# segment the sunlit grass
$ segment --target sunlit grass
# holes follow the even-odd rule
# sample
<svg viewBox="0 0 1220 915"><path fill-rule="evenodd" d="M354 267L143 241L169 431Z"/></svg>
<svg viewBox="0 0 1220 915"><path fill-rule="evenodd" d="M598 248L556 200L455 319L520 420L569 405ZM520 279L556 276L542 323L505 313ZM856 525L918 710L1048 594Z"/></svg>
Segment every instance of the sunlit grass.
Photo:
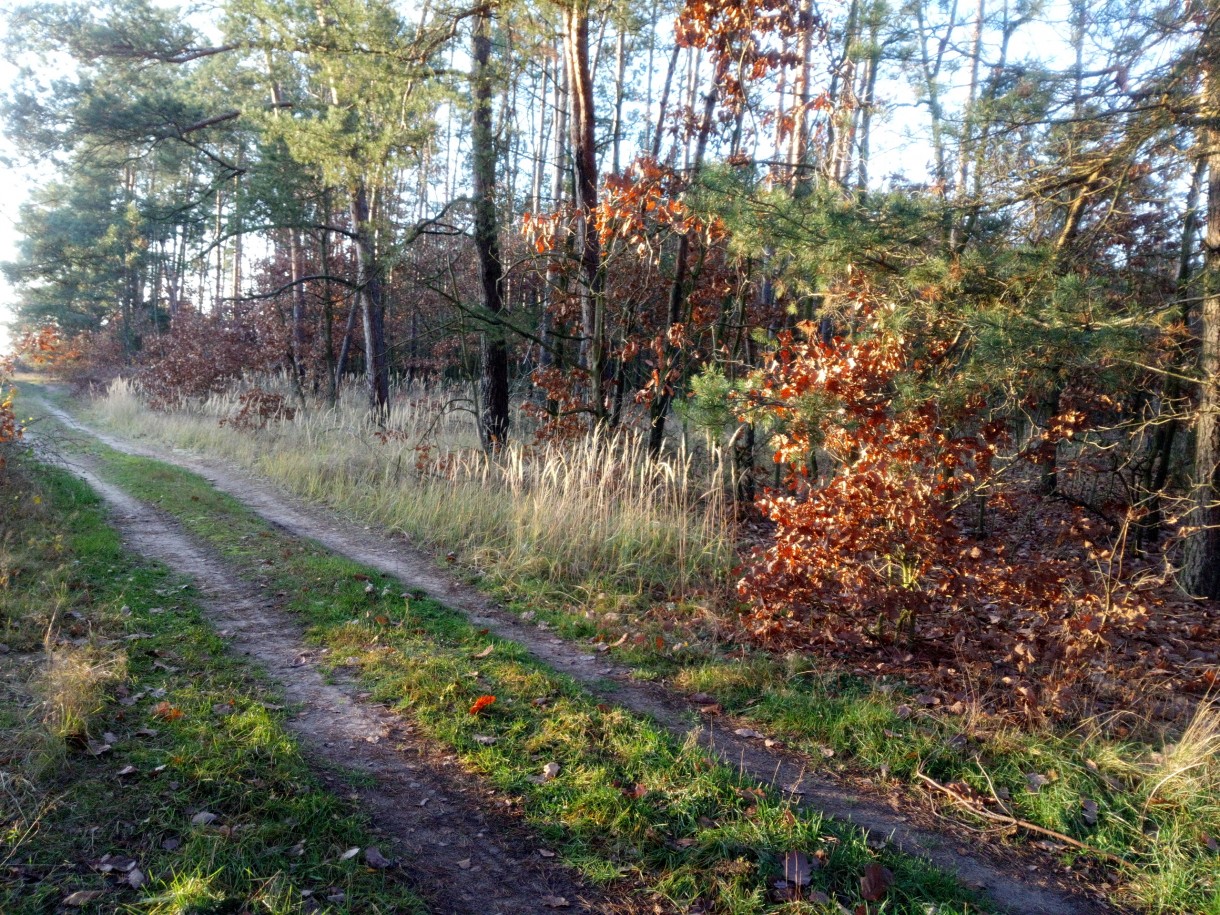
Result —
<svg viewBox="0 0 1220 915"><path fill-rule="evenodd" d="M824 853L825 863L814 879L817 887L838 898L858 901L860 873L870 861L882 860L897 876L887 912L966 912L968 893L928 864L890 849L874 850L857 830L796 808L776 791L758 790L732 766L719 763L692 742L679 739L638 716L602 703L578 684L538 663L522 647L472 627L462 616L414 592L402 597L402 585L309 543L276 532L195 475L148 460L102 452L108 477L142 498L154 501L248 572L258 572L309 628L309 637L327 650L328 663L356 669L373 699L401 709L429 737L442 743L494 786L513 798L544 844L595 882L642 886L679 909L748 914L777 909L771 890L785 853L795 850ZM482 695L494 695L497 702L476 716L469 710ZM555 777L543 777L547 763L557 764Z"/></svg>
<svg viewBox="0 0 1220 915"><path fill-rule="evenodd" d="M21 492L20 510L7 514L0 549L10 575L0 589L0 640L11 649L0 653L0 913L34 915L67 909L97 915L124 912L170 915L222 911L296 915L306 912L422 912L422 904L398 882L353 861L340 861L342 849L371 844L366 824L348 803L320 785L286 730L274 693L242 664L229 658L179 580L125 553L94 495L64 472L31 466L25 460L9 464L22 472L4 482ZM108 854L133 859L144 880L136 889L123 872L105 874L91 863ZM314 908L305 896L332 887L342 889L348 902ZM193 826L192 815L206 809L220 816L228 831ZM77 891L102 895L68 909L62 903ZM232 702L233 714L216 716L213 706ZM154 713L160 701L176 712L168 717Z"/></svg>
<svg viewBox="0 0 1220 915"><path fill-rule="evenodd" d="M480 451L468 413L455 409L444 391L405 391L395 398L384 430L370 426L363 401L349 396L334 408L298 409L294 419L273 422L264 430L247 433L219 423L237 410L237 392L215 396L171 413L149 411L130 383L118 380L93 404L94 415L120 432L229 458L301 495L461 555L463 561L504 585L541 584L580 598L607 590L636 595L679 594L698 584L725 580L734 563L733 535L725 502L724 469L716 449L698 462L685 450L659 461L646 460L643 440L631 434L594 435L575 443L532 445L516 440L493 460Z"/></svg>
<svg viewBox="0 0 1220 915"><path fill-rule="evenodd" d="M672 547L641 549L633 566L620 544L593 548L594 560L576 560L590 544L545 546L547 507L572 505L572 518L555 523L570 538L584 511L597 520L597 504L578 510L586 493L600 484L595 449L533 461L508 457L494 468L474 450L454 462L462 474L413 476L402 468L414 451L380 475L397 486L409 478L413 494L435 490L396 516L371 496L377 480L343 483L345 461L334 457L332 440L319 437L312 441L320 453L302 459L302 471L320 474L304 493L315 498L334 498L361 506L366 520L410 530L411 523L450 532L432 543L460 545L465 561L486 568L480 549L504 552L508 569L486 560L501 592L569 638L616 639L622 628L646 636L616 651L643 677L666 677L683 692L711 694L728 711L746 718L807 753L815 765L869 772L883 781L913 782L919 774L972 786L992 809L1077 838L1088 847L1128 862L1115 870L1130 901L1155 912L1220 912L1220 857L1208 842L1220 841L1220 778L1216 761L1220 734L1215 703L1203 702L1191 723L1130 721L1132 737L1120 738L1106 722L1085 720L1069 731L1020 726L983 714L969 703L960 715L922 707L904 684L822 673L816 658L735 653L729 658L712 637L678 653L667 633L630 598L664 567L642 561L680 553ZM128 392L117 388L111 396L118 410L131 409L131 429L183 422L182 443L199 434L192 447L211 448L212 427L198 418L146 417ZM612 537L614 512L591 528L596 538ZM692 516L702 524L719 523L701 498ZM248 440L263 446L284 431L278 426ZM456 422L449 435L460 436L462 424L442 413L437 422ZM625 575L609 571L615 556L627 563ZM665 504L664 486L643 500ZM1046 776L1047 784L1031 791L1029 776ZM1082 852L1065 844L1060 854L1071 861ZM691 493L691 464L679 492ZM570 575L571 568L596 570L597 576ZM254 448L235 439L221 448ZM536 489L547 494L527 510ZM642 538L635 532L626 539L637 548ZM715 536L687 543L719 543ZM970 821L971 815L959 806L957 815ZM565 490L564 481L585 481ZM613 501L603 490L597 500Z"/></svg>

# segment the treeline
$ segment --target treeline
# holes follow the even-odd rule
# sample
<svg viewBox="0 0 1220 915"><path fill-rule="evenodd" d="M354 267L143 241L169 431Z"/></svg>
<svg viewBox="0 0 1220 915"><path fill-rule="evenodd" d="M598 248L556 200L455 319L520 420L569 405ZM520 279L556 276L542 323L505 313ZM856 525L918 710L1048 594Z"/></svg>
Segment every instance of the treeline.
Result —
<svg viewBox="0 0 1220 915"><path fill-rule="evenodd" d="M632 426L660 453L673 415L717 433L734 454L743 496L775 456L797 501L763 503L792 540L761 559L749 591L764 630L785 628L783 601L835 602L809 570L866 558L863 615L883 611L898 625L993 578L939 572L983 538L1012 478L1046 497L1082 504L1145 553L1167 546L1189 593L1220 598L1220 289L1220 36L1215 3L1078 0L1052 5L1003 0L662 2L425 2L420 8L351 0L226 0L206 23L134 0L98 8L43 4L13 13L7 53L25 69L6 104L10 139L57 172L22 212L22 256L5 270L21 290L20 322L78 334L93 378L134 373L160 404L211 392L245 374L287 369L300 400L332 399L354 373L363 378L374 419L385 414L393 377L469 383L484 445L493 454L509 439L512 397L527 400L543 435ZM873 534L818 541L827 526ZM1068 479L1087 470L1093 488L1084 494ZM1055 602L1026 590L1013 601Z"/></svg>

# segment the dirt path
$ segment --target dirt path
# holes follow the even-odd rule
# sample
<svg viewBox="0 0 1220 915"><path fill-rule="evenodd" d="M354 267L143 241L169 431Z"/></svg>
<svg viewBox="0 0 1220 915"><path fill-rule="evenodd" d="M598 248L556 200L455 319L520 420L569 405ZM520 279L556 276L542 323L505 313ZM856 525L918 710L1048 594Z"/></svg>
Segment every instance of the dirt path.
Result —
<svg viewBox="0 0 1220 915"><path fill-rule="evenodd" d="M287 702L300 710L286 722L307 755L336 790L352 791L379 833L394 841L393 851L420 896L437 915L509 915L548 911L542 897L564 897L571 906L566 911L601 912L631 911L621 898L613 903L585 885L567 867L543 861L536 851L542 846L519 822L494 812L491 792L442 749L418 737L404 719L373 703L359 701L354 684L322 677L295 621L271 605L263 594L186 535L176 523L99 478L88 460L74 459L68 469L86 481L108 503L114 524L130 548L192 578L201 593L203 610L234 652L252 658L281 689ZM367 787L349 788L338 775L344 769L373 779Z"/></svg>
<svg viewBox="0 0 1220 915"><path fill-rule="evenodd" d="M1117 910L1032 859L1026 860L1012 849L979 851L976 839L964 838L962 829L947 833L917 825L929 821L929 810L900 810L894 802L861 793L828 776L807 772L813 767L807 758L782 749L765 747L760 740L740 738L708 716L700 720L688 701L657 684L635 682L627 669L523 621L437 567L434 558L400 534L373 533L320 507L306 504L265 481L259 481L221 461L129 441L91 429L62 410L42 402L47 412L69 427L122 452L157 459L196 472L268 522L296 536L312 539L331 551L392 576L463 612L473 624L524 646L533 656L582 683L587 689L634 712L647 715L680 737L696 731L699 742L756 780L792 794L799 805L863 827L879 841L887 839L902 851L924 858L987 896L993 905L1014 915L1087 915ZM375 809L379 799L369 798L370 809Z"/></svg>

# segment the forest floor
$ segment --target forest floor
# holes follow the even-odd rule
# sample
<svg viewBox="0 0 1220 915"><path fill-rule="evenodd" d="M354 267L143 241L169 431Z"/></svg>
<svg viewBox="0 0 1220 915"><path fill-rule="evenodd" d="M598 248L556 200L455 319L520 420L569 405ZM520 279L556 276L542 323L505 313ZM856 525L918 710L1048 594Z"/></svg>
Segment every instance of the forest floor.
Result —
<svg viewBox="0 0 1220 915"><path fill-rule="evenodd" d="M64 427L45 422L39 434L111 504L113 520L132 549L193 578L204 611L235 652L254 658L296 709L286 726L316 766L365 772L353 798L383 833L402 842L402 870L434 911L493 911L537 911L550 902L602 912L647 907L752 911L774 904L865 911L903 911L970 911L977 906L1016 912L1104 911L1097 897L1064 877L1061 858L1030 848L980 848L975 836L942 821L931 803L840 774L727 716L706 697L684 695L639 679L637 670L498 606L401 538L369 530L208 459L99 435L50 404L45 407ZM678 806L664 784L693 780L701 788ZM496 696L496 703L474 716L467 707L479 694ZM956 885L919 862L928 861L962 881ZM822 817L856 823L864 832ZM694 749L691 735L713 755Z"/></svg>

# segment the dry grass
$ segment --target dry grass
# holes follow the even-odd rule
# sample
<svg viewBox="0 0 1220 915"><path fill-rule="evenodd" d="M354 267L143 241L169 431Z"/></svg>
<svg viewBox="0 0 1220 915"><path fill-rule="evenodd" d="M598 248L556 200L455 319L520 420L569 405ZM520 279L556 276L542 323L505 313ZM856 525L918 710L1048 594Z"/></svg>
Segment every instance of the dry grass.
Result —
<svg viewBox="0 0 1220 915"><path fill-rule="evenodd" d="M686 449L661 461L647 461L639 437L593 435L580 442L534 446L517 441L493 460L480 451L469 413L445 392L411 389L397 392L384 430L370 427L361 392L352 392L335 408L314 407L252 434L219 423L236 412L238 392L213 397L173 413L150 412L131 385L119 380L94 404L97 418L125 433L232 459L307 498L323 501L366 522L397 529L434 546L460 553L463 561L509 586L549 587L578 602L607 591L639 595L672 595L724 577L733 564L733 537L723 493L725 468L716 449L701 449L698 460ZM527 427L520 416L514 428Z"/></svg>
<svg viewBox="0 0 1220 915"><path fill-rule="evenodd" d="M124 679L126 674L125 655L97 646L54 645L49 642L46 651L45 662L35 681L35 689L41 701L41 716L44 727L55 743L61 744L65 741L82 741L89 737L89 721L105 705L107 687Z"/></svg>

